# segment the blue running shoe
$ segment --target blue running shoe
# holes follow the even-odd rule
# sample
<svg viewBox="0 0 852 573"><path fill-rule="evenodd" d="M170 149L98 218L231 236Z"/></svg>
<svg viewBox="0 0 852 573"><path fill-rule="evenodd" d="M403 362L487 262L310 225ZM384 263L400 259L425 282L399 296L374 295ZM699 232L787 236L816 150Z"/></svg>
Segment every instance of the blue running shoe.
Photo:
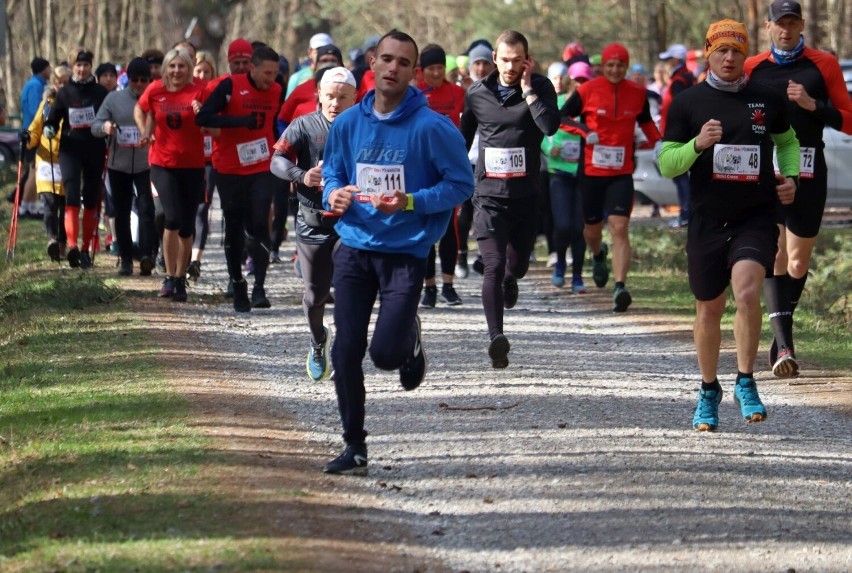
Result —
<svg viewBox="0 0 852 573"><path fill-rule="evenodd" d="M763 421L768 417L767 412L760 399L754 378L750 377L742 377L737 380L734 390L734 399L740 408L743 419L749 423L753 423Z"/></svg>
<svg viewBox="0 0 852 573"><path fill-rule="evenodd" d="M574 277L572 280L572 292L575 294L584 294L588 292L581 277Z"/></svg>
<svg viewBox="0 0 852 573"><path fill-rule="evenodd" d="M718 407L722 399L723 392L720 388L719 390L699 390L699 396L693 419L693 427L695 431L707 431L712 432L716 430L718 425Z"/></svg>
<svg viewBox="0 0 852 573"><path fill-rule="evenodd" d="M551 282L553 286L560 288L564 287L565 283L565 278L566 264L557 262L554 266L554 269L552 275Z"/></svg>
<svg viewBox="0 0 852 573"><path fill-rule="evenodd" d="M593 269L593 279L597 287L602 288L606 285L609 277L609 269L606 258L608 254L608 247L606 243L602 243L601 248L602 259L599 261L592 257Z"/></svg>
<svg viewBox="0 0 852 573"><path fill-rule="evenodd" d="M328 353L330 342L330 332L328 328L324 326L324 331L325 337L323 342L315 344L312 340L306 361L306 370L309 377L314 381L322 381L327 377L330 371L330 363Z"/></svg>

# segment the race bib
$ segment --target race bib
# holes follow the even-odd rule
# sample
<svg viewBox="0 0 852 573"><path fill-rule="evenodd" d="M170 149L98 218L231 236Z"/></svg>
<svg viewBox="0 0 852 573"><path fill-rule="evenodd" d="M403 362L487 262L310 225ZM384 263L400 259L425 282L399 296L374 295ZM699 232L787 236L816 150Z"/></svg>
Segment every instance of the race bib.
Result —
<svg viewBox="0 0 852 573"><path fill-rule="evenodd" d="M95 111L93 107L89 106L90 107L78 108L69 108L68 113L69 119L69 123L72 129L87 128L91 126L95 119Z"/></svg>
<svg viewBox="0 0 852 573"><path fill-rule="evenodd" d="M140 133L137 127L125 127L116 131L117 135L117 142L120 147L139 147Z"/></svg>
<svg viewBox="0 0 852 573"><path fill-rule="evenodd" d="M620 169L624 166L625 154L625 147L621 146L606 146L598 144L593 146L592 162L592 166L604 169Z"/></svg>
<svg viewBox="0 0 852 573"><path fill-rule="evenodd" d="M800 147L800 156L799 179L809 179L814 178L814 168L816 157L816 148L808 147ZM780 170L777 159L777 147L773 152L773 163L775 172L780 174Z"/></svg>
<svg viewBox="0 0 852 573"><path fill-rule="evenodd" d="M751 182L759 180L761 154L759 145L744 145L740 146L720 144L715 144L713 152L713 180L721 180Z"/></svg>
<svg viewBox="0 0 852 573"><path fill-rule="evenodd" d="M485 147L484 154L485 176L491 178L513 178L526 176L525 151L523 147L511 148L495 148Z"/></svg>
<svg viewBox="0 0 852 573"><path fill-rule="evenodd" d="M212 136L204 136L204 156L207 158L211 157L213 152L213 140Z"/></svg>
<svg viewBox="0 0 852 573"><path fill-rule="evenodd" d="M37 166L36 177L37 182L46 182L54 184L62 182L62 178L60 166L58 163L54 164L44 161L39 161Z"/></svg>
<svg viewBox="0 0 852 573"><path fill-rule="evenodd" d="M579 161L581 149L581 143L578 139L573 141L566 141L560 149L560 157L563 161L575 163Z"/></svg>
<svg viewBox="0 0 852 573"><path fill-rule="evenodd" d="M357 163L356 167L357 179L356 184L360 191L356 198L360 202L369 202L372 195L387 197L393 196L396 191L406 194L404 165L377 165Z"/></svg>
<svg viewBox="0 0 852 573"><path fill-rule="evenodd" d="M239 159L241 165L245 166L254 164L268 159L270 155L268 143L265 137L264 138L236 145Z"/></svg>

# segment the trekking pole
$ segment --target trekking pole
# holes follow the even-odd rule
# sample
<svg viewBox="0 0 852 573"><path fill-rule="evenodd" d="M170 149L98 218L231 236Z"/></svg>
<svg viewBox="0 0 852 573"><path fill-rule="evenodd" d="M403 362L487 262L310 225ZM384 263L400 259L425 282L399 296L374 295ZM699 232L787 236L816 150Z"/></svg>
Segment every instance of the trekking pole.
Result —
<svg viewBox="0 0 852 573"><path fill-rule="evenodd" d="M17 172L17 183L12 218L10 225L7 246L6 257L7 261L12 261L14 258L15 249L17 241L18 222L19 216L20 196L23 191L21 188L22 161L19 157Z"/></svg>
<svg viewBox="0 0 852 573"><path fill-rule="evenodd" d="M52 139L48 139L49 149L51 180L52 184L51 193L58 196L56 193L55 168L54 168L52 144ZM64 217L60 217L56 225L64 225ZM57 230L57 237L59 236L58 229ZM56 262L61 262L61 259ZM56 200L54 198L54 203Z"/></svg>

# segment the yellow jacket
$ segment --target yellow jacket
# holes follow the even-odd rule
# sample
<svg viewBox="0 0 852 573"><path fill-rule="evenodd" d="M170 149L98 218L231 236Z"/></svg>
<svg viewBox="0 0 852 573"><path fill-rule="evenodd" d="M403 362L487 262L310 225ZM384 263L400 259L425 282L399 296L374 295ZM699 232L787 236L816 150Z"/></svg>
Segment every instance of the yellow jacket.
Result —
<svg viewBox="0 0 852 573"><path fill-rule="evenodd" d="M38 193L53 193L64 196L64 191L59 164L59 139L58 134L61 133L62 123L57 131L57 136L52 140L47 139L43 134L44 122L44 104L53 105L54 96L49 96L43 99L28 129L30 137L28 145L29 150L38 147L36 154L36 188Z"/></svg>

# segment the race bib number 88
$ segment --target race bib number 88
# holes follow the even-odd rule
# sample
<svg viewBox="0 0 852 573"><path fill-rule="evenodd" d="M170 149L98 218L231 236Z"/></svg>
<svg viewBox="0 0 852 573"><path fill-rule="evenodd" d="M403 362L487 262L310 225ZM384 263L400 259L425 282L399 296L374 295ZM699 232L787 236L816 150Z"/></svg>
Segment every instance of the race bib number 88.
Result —
<svg viewBox="0 0 852 573"><path fill-rule="evenodd" d="M270 156L268 143L265 138L264 138L236 145L240 164L244 166L251 165L266 160Z"/></svg>

